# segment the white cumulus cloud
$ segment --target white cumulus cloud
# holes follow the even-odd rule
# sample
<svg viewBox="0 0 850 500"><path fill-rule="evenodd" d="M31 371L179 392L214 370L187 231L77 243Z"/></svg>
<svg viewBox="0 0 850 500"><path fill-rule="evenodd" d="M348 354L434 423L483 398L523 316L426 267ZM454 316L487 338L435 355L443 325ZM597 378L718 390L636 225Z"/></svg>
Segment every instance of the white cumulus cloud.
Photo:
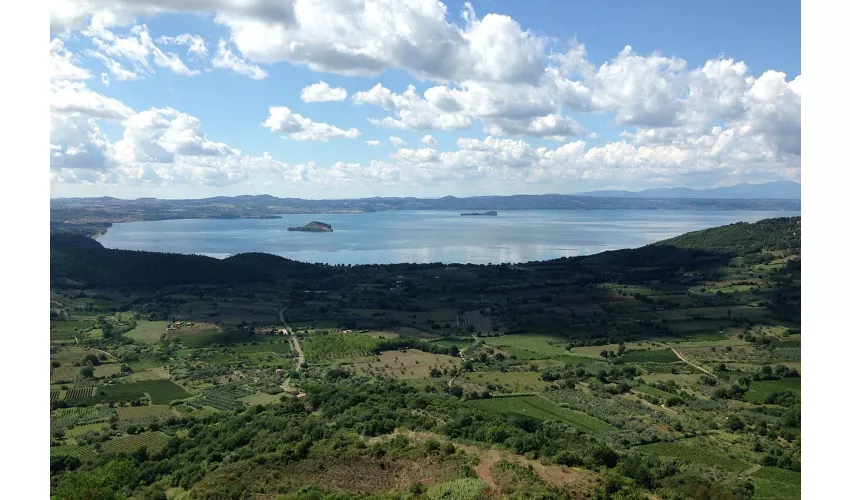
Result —
<svg viewBox="0 0 850 500"><path fill-rule="evenodd" d="M332 87L327 83L323 81L319 81L302 89L300 96L301 100L306 103L321 102L344 101L347 96L347 92L344 88Z"/></svg>
<svg viewBox="0 0 850 500"><path fill-rule="evenodd" d="M326 123L315 122L308 118L293 112L286 106L274 106L269 108L269 116L261 125L275 132L283 132L287 138L297 141L305 141L312 140L326 142L333 138L357 138L360 134L359 130L355 128L345 130Z"/></svg>

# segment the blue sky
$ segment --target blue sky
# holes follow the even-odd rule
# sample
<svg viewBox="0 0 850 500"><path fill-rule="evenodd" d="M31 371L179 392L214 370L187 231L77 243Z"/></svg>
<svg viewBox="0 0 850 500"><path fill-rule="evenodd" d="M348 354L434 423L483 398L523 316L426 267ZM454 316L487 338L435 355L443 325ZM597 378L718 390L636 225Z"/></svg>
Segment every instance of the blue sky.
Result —
<svg viewBox="0 0 850 500"><path fill-rule="evenodd" d="M51 13L51 176L52 196L191 197L264 193L315 198L387 195L423 196L568 192L608 188L639 189L664 186L702 187L800 178L800 5L793 2L618 2L502 1L464 2L357 0L320 6L297 0L290 11L264 7L288 2L197 0L193 11L163 11L158 1L68 2ZM304 102L301 90L322 81L335 90L335 101ZM202 53L167 38L182 36L204 45Z"/></svg>

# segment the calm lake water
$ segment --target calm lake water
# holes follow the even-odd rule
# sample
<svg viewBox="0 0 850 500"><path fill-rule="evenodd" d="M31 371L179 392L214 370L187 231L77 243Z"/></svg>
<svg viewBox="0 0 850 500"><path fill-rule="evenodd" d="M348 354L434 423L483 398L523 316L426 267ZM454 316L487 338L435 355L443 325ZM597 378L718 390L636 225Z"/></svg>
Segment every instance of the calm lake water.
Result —
<svg viewBox="0 0 850 500"><path fill-rule="evenodd" d="M280 219L254 220L185 220L147 221L116 224L98 240L108 248L201 254L221 258L244 252L266 252L301 261L336 264L405 263L515 263L597 253L608 250L638 247L688 232L740 221L753 222L767 218L798 216L801 212L600 210L584 211L546 210L542 211L500 211L497 217L460 217L458 211L407 211L354 214L327 214L285 215ZM335 228L333 233L288 232L285 228L304 224L313 220L329 223Z"/></svg>

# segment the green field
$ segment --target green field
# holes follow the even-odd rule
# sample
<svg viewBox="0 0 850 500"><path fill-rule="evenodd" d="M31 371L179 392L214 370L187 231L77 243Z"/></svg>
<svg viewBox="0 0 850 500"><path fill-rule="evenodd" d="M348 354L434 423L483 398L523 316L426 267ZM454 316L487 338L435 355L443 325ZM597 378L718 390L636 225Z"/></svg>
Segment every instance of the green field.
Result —
<svg viewBox="0 0 850 500"><path fill-rule="evenodd" d="M166 321L158 321L138 320L136 328L125 334L127 336L141 342L152 343L159 341L160 337L166 332L166 329L170 322Z"/></svg>
<svg viewBox="0 0 850 500"><path fill-rule="evenodd" d="M566 349L562 343L566 340L562 337L545 335L515 334L485 339L485 343L501 348L520 359L539 359L551 356L566 354Z"/></svg>
<svg viewBox="0 0 850 500"><path fill-rule="evenodd" d="M86 433L92 431L99 431L108 426L108 424L104 422L99 422L95 423L87 424L76 426L65 431L66 437L75 437Z"/></svg>
<svg viewBox="0 0 850 500"><path fill-rule="evenodd" d="M308 361L319 361L367 355L381 340L370 336L351 333L333 333L329 334L311 335L300 343Z"/></svg>
<svg viewBox="0 0 850 500"><path fill-rule="evenodd" d="M599 364L605 366L599 361L589 357L583 356L579 356L568 354L564 354L553 357L553 358L566 364L573 365L590 365Z"/></svg>
<svg viewBox="0 0 850 500"><path fill-rule="evenodd" d="M775 467L762 467L752 474L756 486L753 500L784 499L796 499L801 498L801 474L796 472Z"/></svg>
<svg viewBox="0 0 850 500"><path fill-rule="evenodd" d="M104 442L101 449L103 453L120 453L134 451L144 447L150 452L156 452L164 448L170 438L162 432L147 432L138 434L118 437Z"/></svg>
<svg viewBox="0 0 850 500"><path fill-rule="evenodd" d="M488 412L499 413L510 416L528 417L540 420L554 420L563 422L577 429L589 432L606 432L616 430L616 428L607 423L580 412L558 406L539 396L517 396L475 400L468 403L470 405Z"/></svg>
<svg viewBox="0 0 850 500"><path fill-rule="evenodd" d="M680 359L669 349L645 349L643 350L636 350L628 351L619 357L625 362L642 363L671 363L680 362Z"/></svg>
<svg viewBox="0 0 850 500"><path fill-rule="evenodd" d="M249 395L245 390L238 387L233 387L226 385L208 390L202 394L201 398L204 405L223 411L233 410L244 407L244 403L240 399Z"/></svg>
<svg viewBox="0 0 850 500"><path fill-rule="evenodd" d="M54 411L54 416L56 419L77 418L82 418L96 414L99 411L93 407L73 407L69 408L60 408Z"/></svg>
<svg viewBox="0 0 850 500"><path fill-rule="evenodd" d="M799 397L801 393L801 378L796 377L777 380L757 381L751 382L749 391L744 394L744 400L749 402L760 403L764 402L767 397L774 392L791 391Z"/></svg>
<svg viewBox="0 0 850 500"><path fill-rule="evenodd" d="M70 319L65 321L53 320L50 321L50 341L69 341L74 342L75 337L79 340L86 336L85 332L93 326L93 321L89 319Z"/></svg>
<svg viewBox="0 0 850 500"><path fill-rule="evenodd" d="M644 385L640 385L636 387L635 386L634 390L653 396L660 398L669 398L675 395L664 391L650 386Z"/></svg>
<svg viewBox="0 0 850 500"><path fill-rule="evenodd" d="M58 384L66 382L73 382L81 378L79 367L62 366L55 368L51 371L50 384Z"/></svg>
<svg viewBox="0 0 850 500"><path fill-rule="evenodd" d="M182 329L167 333L168 338L178 340L188 347L203 347L224 341L224 334L217 328L213 326L208 327L197 327Z"/></svg>
<svg viewBox="0 0 850 500"><path fill-rule="evenodd" d="M85 356L90 354L99 357L104 352L92 349L87 349L75 346L70 346L62 348L50 356L51 361L55 361L64 366L73 366L75 363L84 364L84 360ZM102 363L109 362L115 362L118 360L113 357L107 355L107 359L101 361Z"/></svg>
<svg viewBox="0 0 850 500"><path fill-rule="evenodd" d="M96 388L94 387L75 387L67 390L64 399L69 401L74 400L80 400L92 397L93 394L95 394Z"/></svg>
<svg viewBox="0 0 850 500"><path fill-rule="evenodd" d="M172 413L171 407L167 405L149 405L147 406L125 407L117 408L116 410L117 416L119 421L134 420L150 420L165 416L171 415Z"/></svg>
<svg viewBox="0 0 850 500"><path fill-rule="evenodd" d="M158 379L160 380L146 380L137 382L113 384L100 387L95 395L85 399L86 404L91 404L105 402L113 402L126 401L141 398L147 393L150 397L153 404L165 404L175 400L186 398L190 395L183 388L169 380Z"/></svg>
<svg viewBox="0 0 850 500"><path fill-rule="evenodd" d="M107 377L120 374L121 372L121 368L120 364L116 363L111 363L107 364L103 364L99 365L94 368L94 376L98 378Z"/></svg>
<svg viewBox="0 0 850 500"><path fill-rule="evenodd" d="M750 467L749 463L739 458L732 458L722 451L717 449L703 439L693 438L672 442L660 442L636 447L641 451L663 457L670 457L689 462L694 462L735 472L742 472Z"/></svg>

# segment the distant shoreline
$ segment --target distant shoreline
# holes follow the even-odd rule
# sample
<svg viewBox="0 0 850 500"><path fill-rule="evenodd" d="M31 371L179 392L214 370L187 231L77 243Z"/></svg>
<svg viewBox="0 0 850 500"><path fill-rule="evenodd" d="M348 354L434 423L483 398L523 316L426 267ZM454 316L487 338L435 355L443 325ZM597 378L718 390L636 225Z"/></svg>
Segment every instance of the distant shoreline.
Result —
<svg viewBox="0 0 850 500"><path fill-rule="evenodd" d="M281 219L289 215L358 215L376 212L347 210L342 211L305 212L289 213L259 216L209 217L190 216L184 217L167 217L157 218L147 217L143 218L123 217L119 220L98 222L81 221L77 223L72 221L64 222L51 221L51 231L72 232L86 235L93 239L98 240L107 233L109 228L114 224L121 224L133 222L156 222L174 220L256 220ZM782 212L797 213L788 217L800 216L801 208L791 209L744 208L738 209L712 209L706 208L684 209L655 207L653 208L609 208L591 209L539 208L515 209L503 210L507 212L549 211L573 212L577 211L588 212L600 211L645 212L668 212L691 211L720 212ZM411 211L434 212L452 212L451 210L437 209L421 209L419 210L383 210L379 212L407 212ZM477 217L485 216L480 213Z"/></svg>

